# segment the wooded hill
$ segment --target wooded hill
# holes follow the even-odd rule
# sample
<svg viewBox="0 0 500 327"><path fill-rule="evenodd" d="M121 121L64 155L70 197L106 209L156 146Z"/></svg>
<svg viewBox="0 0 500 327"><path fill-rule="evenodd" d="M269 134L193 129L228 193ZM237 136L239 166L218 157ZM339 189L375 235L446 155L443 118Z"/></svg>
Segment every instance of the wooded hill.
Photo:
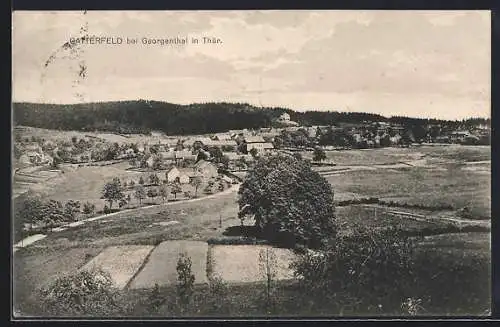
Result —
<svg viewBox="0 0 500 327"><path fill-rule="evenodd" d="M227 131L231 129L251 129L273 126L276 119L284 112L288 113L292 120L304 126L319 125L332 125L340 123L355 123L379 121L398 123L405 125L417 125L431 123L439 123L449 125L463 124L463 122L457 122L400 117L393 117L389 118L375 114L355 112L317 111L296 112L290 109L278 107L258 107L243 103L204 103L184 105L155 101L138 100L134 101L100 102L96 103L66 104L13 103L13 114L14 124L49 129L95 131L106 131L124 133L148 133L153 130L162 131L169 135L203 134ZM489 120L478 118L488 124Z"/></svg>

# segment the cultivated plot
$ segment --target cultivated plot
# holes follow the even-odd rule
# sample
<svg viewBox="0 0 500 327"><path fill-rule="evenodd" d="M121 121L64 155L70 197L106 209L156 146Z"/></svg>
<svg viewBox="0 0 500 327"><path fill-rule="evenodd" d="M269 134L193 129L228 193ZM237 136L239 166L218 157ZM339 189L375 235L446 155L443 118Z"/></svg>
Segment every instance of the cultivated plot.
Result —
<svg viewBox="0 0 500 327"><path fill-rule="evenodd" d="M154 247L152 246L144 246L130 245L128 246L116 246L108 247L97 256L85 265L82 269L91 269L100 268L109 273L116 287L120 288L124 288L133 276L135 275L142 265L144 261Z"/></svg>
<svg viewBox="0 0 500 327"><path fill-rule="evenodd" d="M217 276L227 282L240 283L262 281L266 279L266 267L268 267L276 280L285 280L293 278L293 273L289 266L295 256L291 250L266 246L246 245L216 245L211 247L210 251L211 259L211 269L213 277ZM266 251L268 251L268 260L266 260ZM264 260L259 258L263 256Z"/></svg>
<svg viewBox="0 0 500 327"><path fill-rule="evenodd" d="M181 253L185 253L192 261L192 272L195 277L195 283L200 284L208 282L206 271L207 269L207 256L208 246L206 242L194 241L165 241L158 245L153 251L144 267L141 271L131 283L129 288L153 288L156 282L159 286L173 284L177 283L177 272L176 267L178 258Z"/></svg>

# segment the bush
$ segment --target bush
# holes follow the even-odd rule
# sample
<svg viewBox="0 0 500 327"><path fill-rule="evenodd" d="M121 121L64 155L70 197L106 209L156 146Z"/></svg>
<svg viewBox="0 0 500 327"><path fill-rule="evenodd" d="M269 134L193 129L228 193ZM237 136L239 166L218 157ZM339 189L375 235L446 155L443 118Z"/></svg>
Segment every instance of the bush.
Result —
<svg viewBox="0 0 500 327"><path fill-rule="evenodd" d="M330 241L328 245L320 251L315 252L309 251L299 256L292 266L308 299L317 306L332 309L340 313L371 314L377 314L382 309L394 314L400 314L402 301L412 296L414 278L413 271L413 261L414 242L397 229L393 228L377 232L369 231L361 227L354 230L352 235L338 238Z"/></svg>
<svg viewBox="0 0 500 327"><path fill-rule="evenodd" d="M206 299L209 305L209 313L224 314L228 312L228 308L227 297L229 292L227 284L219 277L215 276L210 279L209 288L209 293Z"/></svg>
<svg viewBox="0 0 500 327"><path fill-rule="evenodd" d="M86 214L94 214L95 210L95 205L89 202L85 202L83 206L83 213Z"/></svg>
<svg viewBox="0 0 500 327"><path fill-rule="evenodd" d="M181 253L178 259L177 264L177 273L178 279L177 290L180 302L181 307L181 311L186 311L191 301L194 289L194 284L195 278L192 272L191 267L192 263L190 257L183 253Z"/></svg>
<svg viewBox="0 0 500 327"><path fill-rule="evenodd" d="M105 272L101 270L93 270L91 271L83 270L73 275L63 276L58 278L48 287L41 290L40 294L44 309L47 314L55 316L107 316L120 313L121 309L119 302L118 291L113 287L111 277Z"/></svg>

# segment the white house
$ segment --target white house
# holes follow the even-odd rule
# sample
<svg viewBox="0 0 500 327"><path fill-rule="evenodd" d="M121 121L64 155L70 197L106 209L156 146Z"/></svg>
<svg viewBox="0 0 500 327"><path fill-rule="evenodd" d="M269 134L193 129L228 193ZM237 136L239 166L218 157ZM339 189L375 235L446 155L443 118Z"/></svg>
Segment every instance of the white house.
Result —
<svg viewBox="0 0 500 327"><path fill-rule="evenodd" d="M166 176L167 178L167 182L172 183L170 182L175 182L178 177L180 176L180 172L178 168L177 167L173 167L167 172Z"/></svg>
<svg viewBox="0 0 500 327"><path fill-rule="evenodd" d="M269 151L273 149L274 149L274 147L272 143L269 143L265 142L263 143L247 143L247 152L249 152L253 149L256 149L259 153Z"/></svg>
<svg viewBox="0 0 500 327"><path fill-rule="evenodd" d="M286 122L290 121L290 115L287 113L283 113L283 115L282 113L278 119L278 121L282 122Z"/></svg>

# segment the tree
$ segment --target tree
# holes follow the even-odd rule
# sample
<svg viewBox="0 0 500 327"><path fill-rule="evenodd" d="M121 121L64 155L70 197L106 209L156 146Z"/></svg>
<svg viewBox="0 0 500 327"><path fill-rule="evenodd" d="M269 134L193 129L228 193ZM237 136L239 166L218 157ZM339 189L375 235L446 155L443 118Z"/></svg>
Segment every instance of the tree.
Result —
<svg viewBox="0 0 500 327"><path fill-rule="evenodd" d="M267 313L271 313L275 307L275 297L276 285L275 285L277 273L276 269L277 267L277 260L276 255L272 249L267 248L259 251L259 269L261 274L265 280L265 306Z"/></svg>
<svg viewBox="0 0 500 327"><path fill-rule="evenodd" d="M94 214L95 210L95 205L89 202L85 202L83 206L83 213L89 215Z"/></svg>
<svg viewBox="0 0 500 327"><path fill-rule="evenodd" d="M54 156L51 164L51 168L55 169L59 169L59 166L62 161L57 155L55 156Z"/></svg>
<svg viewBox="0 0 500 327"><path fill-rule="evenodd" d="M136 200L137 198L142 206L142 201L146 196L146 192L144 186L140 185L139 185L135 188L135 192L134 194L136 198Z"/></svg>
<svg viewBox="0 0 500 327"><path fill-rule="evenodd" d="M157 174L151 174L149 178L150 178L150 183L154 185L158 185L160 184L160 180Z"/></svg>
<svg viewBox="0 0 500 327"><path fill-rule="evenodd" d="M113 285L112 280L109 274L101 270L82 270L72 275L64 275L59 277L51 284L40 291L42 303L46 312L52 315L59 316L105 316L120 313L121 307L119 304L118 291Z"/></svg>
<svg viewBox="0 0 500 327"><path fill-rule="evenodd" d="M191 258L184 253L181 253L178 259L176 268L178 277L177 291L182 305L182 309L185 309L189 303L191 299L194 289L195 276L192 272L192 265Z"/></svg>
<svg viewBox="0 0 500 327"><path fill-rule="evenodd" d="M103 195L102 195L104 199L109 202L109 208L111 209L114 201L118 201L124 198L125 196L122 188L121 183L119 178L112 178L114 179L110 182L106 183L103 190Z"/></svg>
<svg viewBox="0 0 500 327"><path fill-rule="evenodd" d="M221 164L223 169L226 171L229 169L229 161L230 161L228 156L224 155L220 158L220 162Z"/></svg>
<svg viewBox="0 0 500 327"><path fill-rule="evenodd" d="M164 203L166 199L168 199L169 190L167 185L165 184L164 184L159 187L159 194L162 198L162 199Z"/></svg>
<svg viewBox="0 0 500 327"><path fill-rule="evenodd" d="M313 156L313 160L321 162L322 161L327 159L325 151L320 148L315 148L314 151Z"/></svg>
<svg viewBox="0 0 500 327"><path fill-rule="evenodd" d="M202 180L200 176L195 176L191 181L192 186L195 188L195 197L197 196L197 192L199 187L201 186L202 182Z"/></svg>
<svg viewBox="0 0 500 327"><path fill-rule="evenodd" d="M70 200L65 204L64 208L64 212L68 220L74 220L76 216L80 211L80 207L81 207L80 201L76 201Z"/></svg>
<svg viewBox="0 0 500 327"><path fill-rule="evenodd" d="M144 185L145 182L143 176L140 176L139 180L139 184L142 185Z"/></svg>
<svg viewBox="0 0 500 327"><path fill-rule="evenodd" d="M256 148L252 148L249 152L252 156L252 157L256 158L258 155L258 150Z"/></svg>
<svg viewBox="0 0 500 327"><path fill-rule="evenodd" d="M135 183L132 179L129 183L129 185L132 189L135 185Z"/></svg>
<svg viewBox="0 0 500 327"><path fill-rule="evenodd" d="M242 156L238 158L235 163L238 169L246 169L247 167L247 163L245 159L246 158Z"/></svg>
<svg viewBox="0 0 500 327"><path fill-rule="evenodd" d="M173 182L171 189L171 193L174 194L174 198L176 199L177 194L182 192L182 189L180 184L176 182L174 184Z"/></svg>
<svg viewBox="0 0 500 327"><path fill-rule="evenodd" d="M240 187L238 204L242 215L250 214L255 216L256 227L262 232L263 236L271 240L289 245L301 244L316 247L320 246L324 240L336 234L333 196L334 194L330 184L318 173L314 171L308 163L288 155L262 156L249 171L246 179Z"/></svg>
<svg viewBox="0 0 500 327"><path fill-rule="evenodd" d="M211 146L208 150L210 154L210 156L215 163L220 163L223 156L223 154L220 148L216 146L212 147Z"/></svg>
<svg viewBox="0 0 500 327"><path fill-rule="evenodd" d="M151 198L152 200L159 195L158 194L158 193L156 189L152 188L150 188L147 192L147 196Z"/></svg>
<svg viewBox="0 0 500 327"><path fill-rule="evenodd" d="M152 165L152 169L155 170L160 170L162 167L162 161L160 157L158 156L154 156Z"/></svg>
<svg viewBox="0 0 500 327"><path fill-rule="evenodd" d="M14 212L14 217L15 231L17 236L21 236L25 224L29 224L30 226L33 224L40 224L43 220L43 203L39 197L33 196L29 194L25 195L22 195L14 200L13 208Z"/></svg>

